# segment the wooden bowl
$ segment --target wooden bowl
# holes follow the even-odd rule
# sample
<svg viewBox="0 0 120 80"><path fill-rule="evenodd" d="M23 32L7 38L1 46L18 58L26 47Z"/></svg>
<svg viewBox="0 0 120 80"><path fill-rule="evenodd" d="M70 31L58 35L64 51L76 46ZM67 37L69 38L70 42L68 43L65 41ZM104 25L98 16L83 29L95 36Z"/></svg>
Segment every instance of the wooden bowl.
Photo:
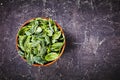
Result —
<svg viewBox="0 0 120 80"><path fill-rule="evenodd" d="M40 64L33 64L33 66L39 66L37 67L42 66L48 66L54 63L60 58L64 51L66 44L66 39L64 39L64 45L63 45L60 53L57 59L56 59L52 61L42 65ZM32 20L36 19L37 18L33 18L27 21L20 27L18 31ZM56 25L60 30L63 35L64 35L63 29L62 28L58 23L54 21ZM18 45L18 33L16 36L16 46L17 52L19 50ZM21 56L22 59L26 62L27 62L26 59L25 59ZM42 18L48 20L50 18Z"/></svg>

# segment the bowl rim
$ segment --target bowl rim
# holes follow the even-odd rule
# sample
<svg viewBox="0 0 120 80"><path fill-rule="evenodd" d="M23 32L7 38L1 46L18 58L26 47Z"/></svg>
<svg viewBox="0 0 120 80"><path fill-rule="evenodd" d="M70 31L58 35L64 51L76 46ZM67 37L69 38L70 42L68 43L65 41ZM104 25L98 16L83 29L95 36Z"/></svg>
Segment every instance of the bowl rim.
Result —
<svg viewBox="0 0 120 80"><path fill-rule="evenodd" d="M65 49L66 45L66 38L64 36L64 45L63 45L60 53L58 57L57 59L56 57L56 59L52 61L42 65L43 64L32 64L32 66L38 66L36 67L43 66L48 66L56 62L62 55ZM18 31L32 20L36 20L34 19L39 18L46 19L47 20L51 18L40 17L36 17L36 18L32 18L24 22L20 27L17 32L16 37L16 46L17 52L19 50L18 45ZM65 36L64 32L62 28L57 22L53 20L58 28L59 28L63 36L64 35ZM25 58L24 58L18 54L23 60L23 61L27 62Z"/></svg>

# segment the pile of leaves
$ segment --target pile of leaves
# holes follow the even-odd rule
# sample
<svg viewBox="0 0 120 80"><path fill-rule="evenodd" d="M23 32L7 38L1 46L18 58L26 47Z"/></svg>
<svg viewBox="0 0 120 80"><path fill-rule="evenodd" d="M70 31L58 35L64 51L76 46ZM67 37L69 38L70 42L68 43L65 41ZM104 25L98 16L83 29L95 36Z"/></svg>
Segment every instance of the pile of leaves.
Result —
<svg viewBox="0 0 120 80"><path fill-rule="evenodd" d="M51 19L35 18L36 19L32 20L21 28L18 32L18 48L19 48L18 52L23 58L27 60L28 64L40 64L42 65L50 62L58 58L59 55L64 44L65 38L64 39L64 34L62 34L60 30L57 26L55 22Z"/></svg>

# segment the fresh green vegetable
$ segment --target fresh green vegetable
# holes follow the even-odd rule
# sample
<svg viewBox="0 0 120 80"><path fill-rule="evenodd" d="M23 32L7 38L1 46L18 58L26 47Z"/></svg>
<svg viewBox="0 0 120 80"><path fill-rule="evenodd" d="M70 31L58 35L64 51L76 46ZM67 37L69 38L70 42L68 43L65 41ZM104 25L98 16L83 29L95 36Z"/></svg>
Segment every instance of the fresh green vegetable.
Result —
<svg viewBox="0 0 120 80"><path fill-rule="evenodd" d="M19 30L18 35L18 48L19 48L18 52L21 56L27 60L28 64L39 64L43 65L58 58L61 50L64 43L65 37L64 39L64 34L62 34L58 27L57 27L55 22L51 19L47 19L37 18L33 20L32 20L27 24L25 25Z"/></svg>
<svg viewBox="0 0 120 80"><path fill-rule="evenodd" d="M24 52L24 44L27 37L26 35L22 36L19 36L19 48L21 48Z"/></svg>
<svg viewBox="0 0 120 80"><path fill-rule="evenodd" d="M61 42L56 42L58 43L54 43L51 47L51 50L54 51L60 51L62 47L63 43Z"/></svg>
<svg viewBox="0 0 120 80"><path fill-rule="evenodd" d="M52 61L56 59L56 57L57 59L59 55L56 53L52 53L54 52L50 53L45 56L45 60L48 61Z"/></svg>
<svg viewBox="0 0 120 80"><path fill-rule="evenodd" d="M38 33L42 31L41 27L38 27L36 31Z"/></svg>
<svg viewBox="0 0 120 80"><path fill-rule="evenodd" d="M59 39L59 38L61 35L61 31L59 31L55 33L52 37L53 40L58 39Z"/></svg>
<svg viewBox="0 0 120 80"><path fill-rule="evenodd" d="M22 56L24 56L24 53L20 50L18 50L18 53Z"/></svg>

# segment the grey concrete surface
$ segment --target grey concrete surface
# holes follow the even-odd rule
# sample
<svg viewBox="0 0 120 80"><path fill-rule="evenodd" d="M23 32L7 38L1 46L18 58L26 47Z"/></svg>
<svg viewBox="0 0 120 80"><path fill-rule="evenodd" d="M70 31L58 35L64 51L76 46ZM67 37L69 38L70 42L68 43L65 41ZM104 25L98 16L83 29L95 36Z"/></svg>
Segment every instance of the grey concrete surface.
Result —
<svg viewBox="0 0 120 80"><path fill-rule="evenodd" d="M120 0L0 0L0 80L120 80ZM54 64L50 66L46 67L34 67L29 65L21 59L16 50L15 45L15 38L18 29L25 21L35 17L49 17L58 22L62 27L65 33L67 43L65 51L61 58Z"/></svg>

